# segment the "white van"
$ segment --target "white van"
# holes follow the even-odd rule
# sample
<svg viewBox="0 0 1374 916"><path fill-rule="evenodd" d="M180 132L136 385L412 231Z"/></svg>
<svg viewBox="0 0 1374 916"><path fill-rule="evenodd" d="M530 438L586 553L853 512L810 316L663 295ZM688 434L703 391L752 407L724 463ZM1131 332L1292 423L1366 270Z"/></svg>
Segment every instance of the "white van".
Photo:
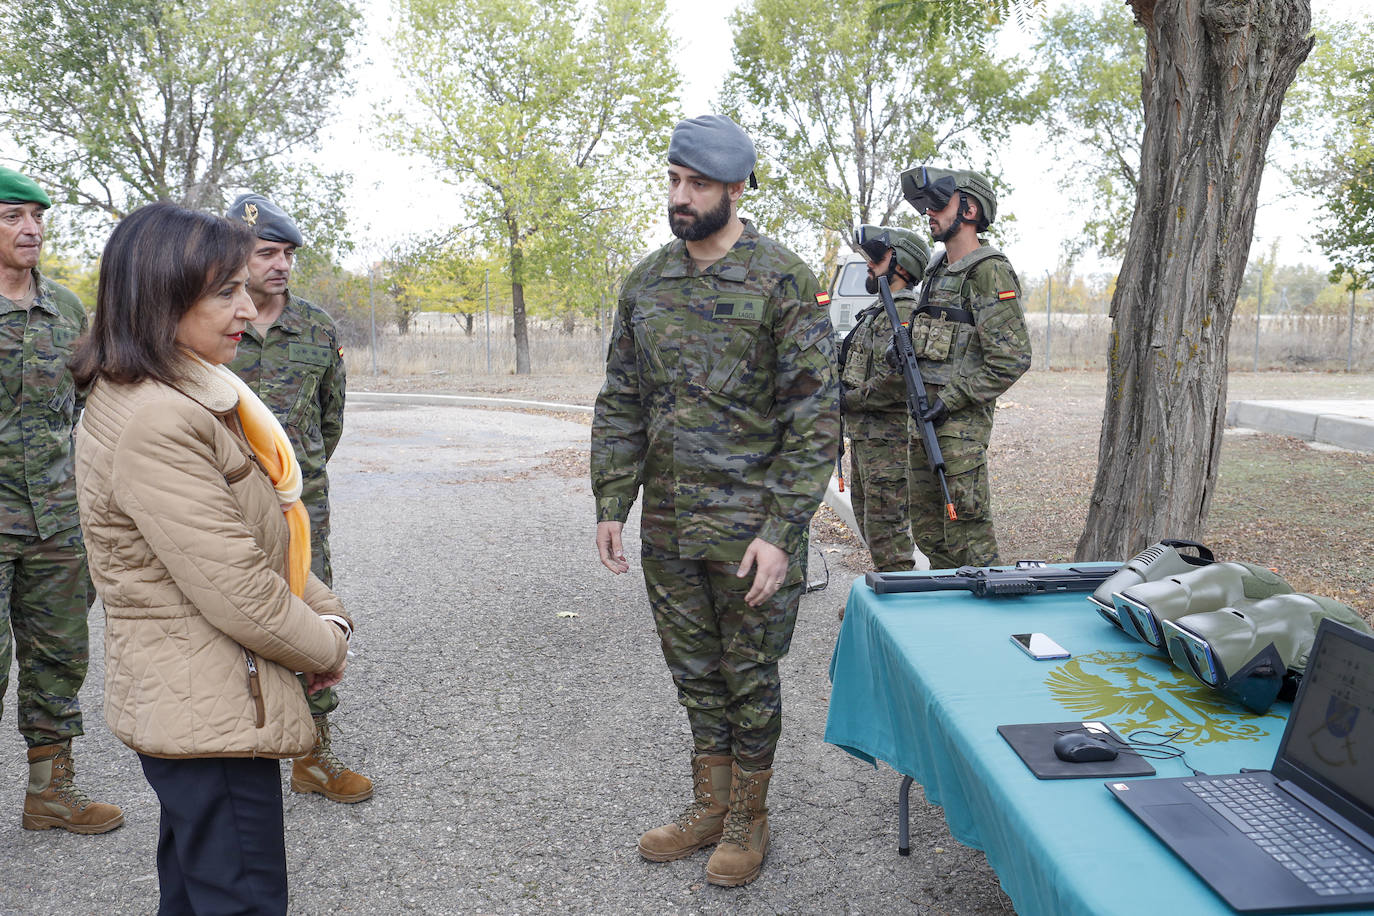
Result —
<svg viewBox="0 0 1374 916"><path fill-rule="evenodd" d="M866 292L867 264L861 254L849 252L843 256L832 277L830 289L830 315L838 343L853 327L855 314L876 301L876 294Z"/></svg>

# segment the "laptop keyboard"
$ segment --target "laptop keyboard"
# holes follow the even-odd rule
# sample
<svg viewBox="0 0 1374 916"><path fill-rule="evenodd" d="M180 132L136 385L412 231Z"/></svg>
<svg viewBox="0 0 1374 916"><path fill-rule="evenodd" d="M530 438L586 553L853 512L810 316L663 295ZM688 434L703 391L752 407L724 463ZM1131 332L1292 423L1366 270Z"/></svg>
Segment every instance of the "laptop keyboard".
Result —
<svg viewBox="0 0 1374 916"><path fill-rule="evenodd" d="M1186 780L1184 785L1317 894L1326 897L1374 892L1374 866L1368 853L1314 816L1283 801L1268 784L1243 776L1202 781Z"/></svg>

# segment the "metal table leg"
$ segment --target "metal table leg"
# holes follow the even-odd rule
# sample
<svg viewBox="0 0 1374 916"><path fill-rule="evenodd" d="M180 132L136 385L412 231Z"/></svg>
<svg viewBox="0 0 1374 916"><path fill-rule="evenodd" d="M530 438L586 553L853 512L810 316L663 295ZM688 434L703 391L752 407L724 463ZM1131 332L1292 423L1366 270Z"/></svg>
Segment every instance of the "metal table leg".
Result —
<svg viewBox="0 0 1374 916"><path fill-rule="evenodd" d="M909 776L903 776L899 791L899 856L910 856L909 831L909 791L914 779Z"/></svg>

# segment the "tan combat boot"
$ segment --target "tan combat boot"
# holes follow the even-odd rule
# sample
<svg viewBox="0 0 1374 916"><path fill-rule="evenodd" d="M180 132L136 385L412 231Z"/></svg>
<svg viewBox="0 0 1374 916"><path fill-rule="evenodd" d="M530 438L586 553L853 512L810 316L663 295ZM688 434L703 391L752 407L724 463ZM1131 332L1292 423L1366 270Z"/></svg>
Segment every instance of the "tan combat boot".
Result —
<svg viewBox="0 0 1374 916"><path fill-rule="evenodd" d="M373 795L373 786L371 780L349 769L332 750L327 716L314 716L317 738L316 745L308 755L294 759L290 786L293 791L301 793L317 792L336 802L353 803L364 801Z"/></svg>
<svg viewBox="0 0 1374 916"><path fill-rule="evenodd" d="M641 835L638 845L639 852L647 861L664 862L679 859L719 840L725 818L730 787L732 758L728 756L693 756L692 763L694 800L674 822L653 829Z"/></svg>
<svg viewBox="0 0 1374 916"><path fill-rule="evenodd" d="M59 828L80 834L99 834L113 830L124 823L122 810L116 805L94 802L73 783L74 771L69 742L28 748L29 778L22 819L22 828L32 830Z"/></svg>
<svg viewBox="0 0 1374 916"><path fill-rule="evenodd" d="M765 802L772 770L746 771L734 763L729 808L720 842L707 863L706 870L709 883L722 886L737 886L746 884L758 878L769 843L769 827Z"/></svg>

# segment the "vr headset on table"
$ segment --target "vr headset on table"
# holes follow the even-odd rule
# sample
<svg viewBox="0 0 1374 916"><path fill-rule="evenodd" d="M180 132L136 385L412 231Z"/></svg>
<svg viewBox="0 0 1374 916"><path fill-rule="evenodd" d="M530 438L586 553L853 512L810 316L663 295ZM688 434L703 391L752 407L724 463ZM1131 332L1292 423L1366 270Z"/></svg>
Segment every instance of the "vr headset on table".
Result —
<svg viewBox="0 0 1374 916"><path fill-rule="evenodd" d="M1168 654L1173 664L1196 682L1257 713L1264 713L1276 699L1291 699L1304 669L1319 622L1328 617L1370 633L1370 627L1352 608L1328 598L1298 593L1271 569L1246 562L1216 563L1210 550L1195 542L1167 540L1147 548L1095 591L1090 599L1101 616L1130 636ZM1197 557L1179 553L1179 547L1195 548Z"/></svg>

